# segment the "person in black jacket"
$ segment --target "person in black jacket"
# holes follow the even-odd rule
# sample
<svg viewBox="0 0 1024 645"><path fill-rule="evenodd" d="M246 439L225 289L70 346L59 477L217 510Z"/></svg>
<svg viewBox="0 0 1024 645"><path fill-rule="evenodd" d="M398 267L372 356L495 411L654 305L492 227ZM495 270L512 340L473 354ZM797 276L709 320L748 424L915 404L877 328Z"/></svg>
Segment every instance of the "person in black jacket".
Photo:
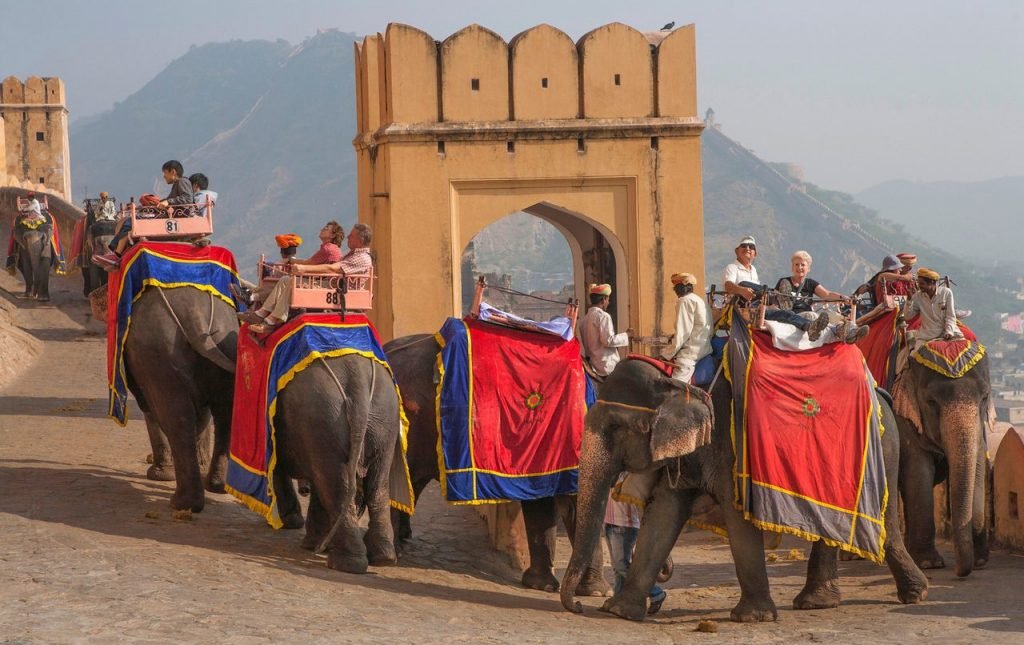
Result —
<svg viewBox="0 0 1024 645"><path fill-rule="evenodd" d="M171 185L171 191L165 199L159 202L158 207L165 209L170 206L190 204L194 203L194 198L191 181L184 177L183 165L178 160L171 160L164 163L162 167L163 178L167 184ZM125 219L109 245L110 253L92 256L93 261L108 270L116 269L119 265L121 256L128 244L128 237L131 231L129 219Z"/></svg>

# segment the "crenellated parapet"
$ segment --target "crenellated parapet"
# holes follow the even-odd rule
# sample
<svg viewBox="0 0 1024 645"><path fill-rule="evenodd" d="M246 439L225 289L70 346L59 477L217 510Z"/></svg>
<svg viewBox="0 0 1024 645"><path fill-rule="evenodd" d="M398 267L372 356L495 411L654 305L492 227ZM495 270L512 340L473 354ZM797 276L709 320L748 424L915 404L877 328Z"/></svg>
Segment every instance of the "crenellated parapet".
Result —
<svg viewBox="0 0 1024 645"><path fill-rule="evenodd" d="M11 76L4 79L0 85L0 185L43 190L70 199L71 192L68 125L65 88L62 80L56 77L30 77L23 82L15 77Z"/></svg>
<svg viewBox="0 0 1024 645"><path fill-rule="evenodd" d="M701 125L697 113L696 89L695 32L693 24L668 32L646 34L618 22L593 29L574 43L564 32L545 24L526 30L507 43L499 35L479 25L469 25L440 42L415 27L393 23L381 34L369 36L355 46L359 108L358 130L363 137L388 127L394 133L410 130L411 125L449 123L448 133L457 128L456 124L537 121L576 121L567 125L578 130L592 120L625 119L637 127L642 119L666 132L673 127Z"/></svg>

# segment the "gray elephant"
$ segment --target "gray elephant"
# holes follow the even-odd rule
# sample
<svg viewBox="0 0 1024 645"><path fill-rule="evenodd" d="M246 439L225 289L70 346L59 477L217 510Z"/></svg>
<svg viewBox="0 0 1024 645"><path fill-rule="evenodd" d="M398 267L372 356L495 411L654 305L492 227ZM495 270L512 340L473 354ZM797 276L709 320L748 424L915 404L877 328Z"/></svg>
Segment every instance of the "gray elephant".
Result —
<svg viewBox="0 0 1024 645"><path fill-rule="evenodd" d="M947 480L957 576L968 576L975 567L983 566L989 558L985 495L988 468L984 429L987 425L991 392L987 356L983 356L976 365L960 378L949 378L913 360L909 361L906 393L913 398L913 411L920 417L912 420L898 415L901 441L900 461L900 491L903 496L908 550L922 569L945 567L944 561L935 548L933 486ZM897 410L907 413L900 403L901 392L897 398Z"/></svg>
<svg viewBox="0 0 1024 645"><path fill-rule="evenodd" d="M432 334L419 334L394 339L383 347L400 388L406 413L410 423L407 457L414 493L417 498L430 481L439 479L437 451L438 433L435 402L436 393L435 368L440 347ZM553 571L557 522L560 516L572 542L575 538L576 504L573 496L554 497L521 502L528 542L530 565L523 575L522 584L528 588L556 592L560 587ZM593 555L575 590L581 595L603 596L611 591L601 572L604 557L598 549ZM402 514L398 517L400 538L410 535L407 515Z"/></svg>
<svg viewBox="0 0 1024 645"><path fill-rule="evenodd" d="M308 480L311 489L303 548L316 549L338 525L329 541L328 567L352 573L365 573L368 565L382 566L395 564L397 560L391 519L389 483L394 459L402 459L399 445L400 417L398 397L391 375L384 365L358 355L347 355L317 361L296 375L280 394L275 420L275 440L278 459L273 481L284 528L297 528L303 525L299 502L290 478ZM359 511L364 505L369 513L369 527L364 537L358 523Z"/></svg>
<svg viewBox="0 0 1024 645"><path fill-rule="evenodd" d="M731 612L731 619L744 622L776 620L777 612L769 590L762 533L734 507L733 452L730 430L731 387L724 379L719 380L709 404L702 392L665 376L656 368L642 361L622 362L602 386L601 403L588 413L580 466L577 538L561 587L561 602L568 611L581 612L581 607L573 602L573 592L598 545L609 488L620 472L662 472L645 509L634 558L621 592L606 601L602 609L628 619L643 620L648 593L660 568L691 513L695 498L706 492L719 503L724 516L741 591L741 599ZM793 602L796 609L828 608L839 605L837 550L817 540L812 547L806 585ZM886 561L895 578L900 602L917 603L926 597L927 581L904 548L896 512L886 513ZM887 481L896 482L900 448L896 432L884 433L883 448ZM889 408L884 406L883 425L894 428L895 421ZM707 432L710 423L710 444L702 445L702 434ZM896 509L893 495L890 509Z"/></svg>
<svg viewBox="0 0 1024 645"><path fill-rule="evenodd" d="M49 302L49 278L55 259L52 247L53 228L50 222L34 227L27 226L25 218L20 217L14 222L14 238L17 245L18 266L25 283L24 297Z"/></svg>
<svg viewBox="0 0 1024 645"><path fill-rule="evenodd" d="M200 512L205 504L204 485L197 456L197 442L212 417L214 425L214 442L205 487L212 492L223 493L230 435L238 325L235 309L220 298L191 287L165 289L151 286L145 289L134 304L131 325L125 338L124 357L127 385L144 415L152 446L153 462L146 476L156 480L176 479L176 489L170 501L172 508Z"/></svg>
<svg viewBox="0 0 1024 645"><path fill-rule="evenodd" d="M105 254L109 252L108 246L113 238L116 228L116 222L111 220L97 220L90 213L87 217L85 238L81 256L81 266L83 274L83 295L87 297L94 290L107 284L108 276L106 271L91 260L92 256Z"/></svg>

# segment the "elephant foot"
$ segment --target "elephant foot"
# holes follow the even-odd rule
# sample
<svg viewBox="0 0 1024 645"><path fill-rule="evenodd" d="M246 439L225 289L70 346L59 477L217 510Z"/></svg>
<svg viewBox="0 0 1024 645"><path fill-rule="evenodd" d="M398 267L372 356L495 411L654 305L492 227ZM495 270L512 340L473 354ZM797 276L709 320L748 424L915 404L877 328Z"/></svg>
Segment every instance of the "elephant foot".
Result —
<svg viewBox="0 0 1024 645"><path fill-rule="evenodd" d="M217 478L208 478L205 485L205 489L210 492L220 494L226 493L225 483L223 479Z"/></svg>
<svg viewBox="0 0 1024 645"><path fill-rule="evenodd" d="M198 495L186 493L175 492L170 499L170 506L175 510L189 510L194 513L198 513L202 511L205 505L205 496L201 490Z"/></svg>
<svg viewBox="0 0 1024 645"><path fill-rule="evenodd" d="M923 584L916 584L905 589L898 589L897 594L899 601L903 604L917 604L927 599L928 592L927 587L927 580L923 580Z"/></svg>
<svg viewBox="0 0 1024 645"><path fill-rule="evenodd" d="M912 558L921 570L933 569L940 569L945 568L945 563L943 557L933 550L929 553L919 554L912 554Z"/></svg>
<svg viewBox="0 0 1024 645"><path fill-rule="evenodd" d="M522 585L527 588L553 593L559 591L559 582L550 569L538 570L531 568L525 571L522 577Z"/></svg>
<svg viewBox="0 0 1024 645"><path fill-rule="evenodd" d="M304 497L308 497L311 491L311 487L309 481L304 479L298 479L297 484L298 494Z"/></svg>
<svg viewBox="0 0 1024 645"><path fill-rule="evenodd" d="M363 556L357 556L337 554L335 550L330 550L328 557L327 567L331 569L348 573L363 574L367 572L369 564L368 559Z"/></svg>
<svg viewBox="0 0 1024 645"><path fill-rule="evenodd" d="M777 620L777 610L773 602L769 596L766 600L756 601L752 601L745 597L741 597L740 601L733 609L730 614L730 618L735 622L772 622Z"/></svg>
<svg viewBox="0 0 1024 645"><path fill-rule="evenodd" d="M175 481L175 472L172 466L154 464L147 469L146 475L149 480L158 481Z"/></svg>
<svg viewBox="0 0 1024 645"><path fill-rule="evenodd" d="M368 560L370 565L376 567L393 566L397 565L398 561L397 553L393 544L388 543L371 546L368 545Z"/></svg>
<svg viewBox="0 0 1024 645"><path fill-rule="evenodd" d="M306 524L301 512L297 512L288 513L281 517L282 524L282 528L292 530L303 528Z"/></svg>
<svg viewBox="0 0 1024 645"><path fill-rule="evenodd" d="M324 536L311 533L307 530L300 543L300 547L306 550L315 551L319 545ZM330 545L327 546L327 551L330 551Z"/></svg>
<svg viewBox="0 0 1024 645"><path fill-rule="evenodd" d="M606 600L599 610L603 612L610 613L624 619L635 621L643 621L647 614L646 596L633 597L625 593L621 593Z"/></svg>
<svg viewBox="0 0 1024 645"><path fill-rule="evenodd" d="M411 540L413 535L411 525L410 517L404 513L399 513L397 532L397 539L401 542L405 542Z"/></svg>
<svg viewBox="0 0 1024 645"><path fill-rule="evenodd" d="M575 595L578 596L603 597L608 597L612 596L612 588L603 577L600 572L594 569L588 569L577 588Z"/></svg>
<svg viewBox="0 0 1024 645"><path fill-rule="evenodd" d="M797 610L826 609L840 606L841 594L839 589L834 581L830 581L817 587L813 587L809 584L802 590L794 600L793 604L793 608Z"/></svg>

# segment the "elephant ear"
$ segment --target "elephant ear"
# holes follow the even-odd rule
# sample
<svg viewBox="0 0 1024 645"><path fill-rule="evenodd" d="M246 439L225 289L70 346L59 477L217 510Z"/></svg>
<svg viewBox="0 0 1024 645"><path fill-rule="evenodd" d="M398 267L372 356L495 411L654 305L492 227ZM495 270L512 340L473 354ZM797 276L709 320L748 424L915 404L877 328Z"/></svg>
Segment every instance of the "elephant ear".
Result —
<svg viewBox="0 0 1024 645"><path fill-rule="evenodd" d="M686 455L711 442L711 433L714 422L714 413L709 395L702 390L673 379L665 379L661 386L665 389L664 399L653 416L650 427L650 446L652 463Z"/></svg>

